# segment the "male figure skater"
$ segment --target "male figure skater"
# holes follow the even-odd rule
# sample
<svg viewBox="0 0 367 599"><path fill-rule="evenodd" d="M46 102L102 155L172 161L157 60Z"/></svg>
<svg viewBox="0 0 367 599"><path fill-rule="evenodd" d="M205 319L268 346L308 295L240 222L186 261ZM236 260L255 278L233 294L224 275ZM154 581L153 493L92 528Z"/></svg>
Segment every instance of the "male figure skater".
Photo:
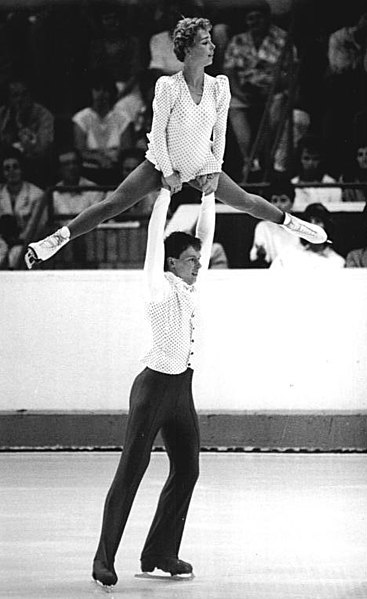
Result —
<svg viewBox="0 0 367 599"><path fill-rule="evenodd" d="M170 462L169 475L160 496L155 516L141 555L141 571L150 572L157 568L173 575L187 575L192 573L192 565L179 559L178 555L191 496L199 473L199 453L200 449L198 420L192 397L193 360L195 351L195 320L196 284L200 269L204 270L208 268L215 225L215 194L203 195L196 231L197 237L181 232L174 232L164 240L164 229L171 195L169 189L162 189L155 203L148 227L148 238L144 272L147 285L147 314L152 328L152 347L144 358L145 368L136 378L131 388L130 407L125 442L119 465L106 499L101 534L93 565L93 578L102 585L113 586L117 581L114 560L136 492L149 462L153 442L160 429Z"/></svg>

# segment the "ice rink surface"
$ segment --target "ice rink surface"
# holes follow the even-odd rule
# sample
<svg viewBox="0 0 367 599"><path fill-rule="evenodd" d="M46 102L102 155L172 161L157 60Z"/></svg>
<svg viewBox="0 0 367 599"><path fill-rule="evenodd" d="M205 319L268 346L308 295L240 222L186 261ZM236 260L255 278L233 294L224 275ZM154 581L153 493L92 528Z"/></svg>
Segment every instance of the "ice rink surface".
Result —
<svg viewBox="0 0 367 599"><path fill-rule="evenodd" d="M136 579L134 575L139 572L139 557L167 471L166 453L153 453L151 463L138 492L116 559L119 582L109 597L124 597L134 599L300 599L367 599L367 456L363 454L264 454L216 452L201 454L201 474L193 496L179 557L193 563L195 576L191 582ZM99 534L104 499L119 459L119 452L34 452L34 453L0 453L0 569L1 575L0 596L9 599L79 599L103 597L106 593L91 582L91 565Z"/></svg>

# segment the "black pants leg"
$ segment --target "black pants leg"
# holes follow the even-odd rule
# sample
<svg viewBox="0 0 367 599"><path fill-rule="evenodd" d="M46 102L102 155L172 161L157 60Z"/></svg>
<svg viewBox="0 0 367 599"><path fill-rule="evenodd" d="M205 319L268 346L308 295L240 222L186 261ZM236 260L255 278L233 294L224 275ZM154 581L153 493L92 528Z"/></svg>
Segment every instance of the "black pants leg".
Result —
<svg viewBox="0 0 367 599"><path fill-rule="evenodd" d="M111 568L139 485L149 463L152 446L159 429L163 429L168 443L167 451L171 461L171 468L176 459L171 457L171 450L176 457L177 451L175 447L176 429L180 440L181 431L186 431L183 436L188 440L178 443L178 455L187 450L187 458L193 468L194 474L186 477L196 480L199 449L197 419L194 423L195 412L192 403L191 387L192 371L188 370L180 375L168 375L156 372L147 368L136 377L130 394L130 409L124 447L116 473L105 502L101 535L95 558L104 562L107 567ZM166 485L171 489L165 502L167 509L172 515L168 522L172 520L177 509L180 514L186 514L194 484L188 486L186 492L176 494L174 490L177 478L170 475ZM168 543L166 555L172 555L172 547L177 546L177 538L181 539L184 524L183 520L178 529L182 528L177 537L176 527L171 524L170 531L164 541ZM181 405L181 399L191 398L191 406L189 410ZM193 440L195 448L193 452L189 449ZM190 419L188 425L183 422L186 418ZM176 408L178 417L173 417ZM178 463L185 461L182 456ZM192 431L192 427L196 428L193 436ZM182 509L181 502L186 504Z"/></svg>
<svg viewBox="0 0 367 599"><path fill-rule="evenodd" d="M156 511L141 557L178 557L179 550L191 497L199 474L199 458L200 444L198 420L194 407L191 388L192 371L188 370L185 374L185 378L171 407L171 413L163 426L161 431L170 462L169 476L161 493Z"/></svg>

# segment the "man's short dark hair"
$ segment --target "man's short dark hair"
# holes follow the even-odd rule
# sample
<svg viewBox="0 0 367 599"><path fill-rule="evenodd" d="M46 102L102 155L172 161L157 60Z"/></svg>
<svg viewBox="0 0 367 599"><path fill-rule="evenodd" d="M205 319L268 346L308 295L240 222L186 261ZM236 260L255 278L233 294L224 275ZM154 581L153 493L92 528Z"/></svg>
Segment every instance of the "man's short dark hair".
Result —
<svg viewBox="0 0 367 599"><path fill-rule="evenodd" d="M164 270L167 271L168 269L168 258L179 258L180 256L187 248L192 247L198 251L201 249L201 240L194 236L184 232L172 232L164 241L165 251L165 255Z"/></svg>

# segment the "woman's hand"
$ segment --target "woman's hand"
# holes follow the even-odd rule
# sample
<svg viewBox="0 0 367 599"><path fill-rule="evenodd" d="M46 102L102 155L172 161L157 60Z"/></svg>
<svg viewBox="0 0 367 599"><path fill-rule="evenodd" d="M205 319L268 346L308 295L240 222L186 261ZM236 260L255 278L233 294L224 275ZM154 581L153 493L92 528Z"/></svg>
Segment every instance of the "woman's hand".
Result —
<svg viewBox="0 0 367 599"><path fill-rule="evenodd" d="M165 187L168 187L171 193L174 194L182 190L182 184L180 176L178 172L174 171L172 174L166 177L162 177L162 180Z"/></svg>
<svg viewBox="0 0 367 599"><path fill-rule="evenodd" d="M220 173L211 173L211 174L199 176L195 179L200 187L201 191L206 195L215 192L218 186L219 177Z"/></svg>

